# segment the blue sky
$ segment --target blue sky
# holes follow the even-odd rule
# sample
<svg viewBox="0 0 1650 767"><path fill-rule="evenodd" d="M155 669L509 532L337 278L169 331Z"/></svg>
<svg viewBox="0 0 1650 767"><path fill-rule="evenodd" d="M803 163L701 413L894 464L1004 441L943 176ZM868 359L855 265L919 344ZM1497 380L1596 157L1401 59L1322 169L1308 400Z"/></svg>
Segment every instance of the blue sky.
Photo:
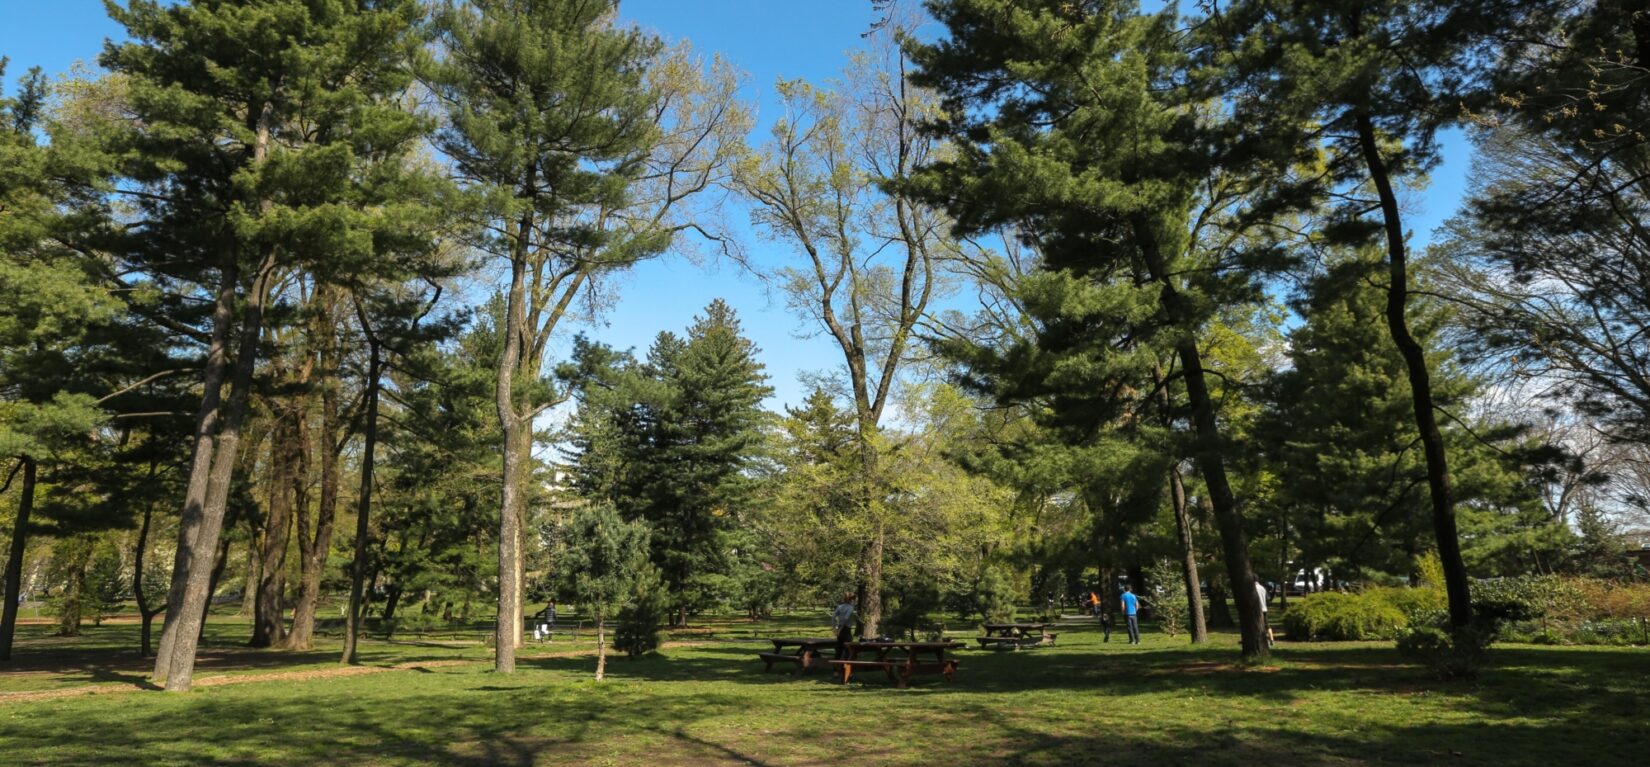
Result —
<svg viewBox="0 0 1650 767"><path fill-rule="evenodd" d="M744 97L757 106L759 142L776 107L772 86L780 77L825 80L839 73L874 17L869 0L622 0L621 15L671 41L688 40L702 53L718 52L748 74ZM660 330L682 331L712 298L723 298L739 312L747 333L760 347L776 393L769 405L796 404L806 393L798 374L840 368L840 355L833 343L816 335L788 312L780 295L770 295L756 279L728 263L693 264L682 258L669 257L643 264L619 282L617 300L596 325L581 330L616 347L643 350ZM36 64L51 74L65 72L77 61L93 62L106 38L121 36L122 29L107 18L100 0L0 0L0 56L11 57L6 87L9 92L17 75ZM1408 198L1407 222L1417 247L1425 246L1433 229L1453 213L1465 189L1471 146L1458 132L1444 136L1444 164L1434 172L1429 188ZM746 250L757 264L777 264L792 256L785 244L768 242L741 226ZM737 210L728 219L742 225L746 214Z"/></svg>

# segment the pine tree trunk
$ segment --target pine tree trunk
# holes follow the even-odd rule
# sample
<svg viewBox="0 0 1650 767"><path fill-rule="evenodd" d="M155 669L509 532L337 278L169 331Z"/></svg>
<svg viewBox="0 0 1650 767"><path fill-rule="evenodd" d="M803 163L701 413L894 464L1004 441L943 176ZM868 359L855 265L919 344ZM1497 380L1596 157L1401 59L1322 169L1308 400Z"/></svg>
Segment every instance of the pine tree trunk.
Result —
<svg viewBox="0 0 1650 767"><path fill-rule="evenodd" d="M524 469L529 457L522 454L523 443L530 443L531 422L518 411L513 379L529 354L525 321L525 273L528 267L529 242L533 229L532 213L528 211L516 225L511 262L511 280L507 297L503 346L495 389L495 405L502 432L503 458L498 547L498 605L495 630L495 672L514 673L515 653L520 633L521 586L520 582L521 498ZM529 432L524 440L522 430Z"/></svg>
<svg viewBox="0 0 1650 767"><path fill-rule="evenodd" d="M269 296L274 270L273 251L265 253L246 307L230 394L222 409L223 424L217 437L205 501L196 538L190 544L192 548L205 552L216 552L223 531L240 438L247 410L258 346L262 329L262 311ZM191 687L196 651L213 586L213 566L191 566L201 564L192 558L184 563L188 571L179 618L175 629L169 624L162 632L171 632L171 654L165 686L168 692L187 692Z"/></svg>
<svg viewBox="0 0 1650 767"><path fill-rule="evenodd" d="M1191 644L1200 644L1206 641L1207 635L1196 556L1183 480L1179 466L1175 464L1170 470L1171 499L1182 552L1182 570L1186 582Z"/></svg>
<svg viewBox="0 0 1650 767"><path fill-rule="evenodd" d="M319 364L322 378L320 434L318 438L320 459L320 493L313 534L308 529L308 516L300 509L297 521L301 560L299 589L293 608L292 626L284 646L292 650L310 650L313 646L313 636L322 578L329 554L337 513L341 480L339 453L342 446L337 381L337 333L332 327L316 329L322 336ZM334 305L322 315L324 321L334 317Z"/></svg>
<svg viewBox="0 0 1650 767"><path fill-rule="evenodd" d="M301 446L293 444L296 438L295 429L289 419L302 416L291 409L280 415L271 444L271 470L269 474L269 501L261 544L254 548L259 562L252 637L248 645L255 648L269 647L284 640L285 629L282 603L285 587L286 555L289 542L293 501L292 493Z"/></svg>
<svg viewBox="0 0 1650 767"><path fill-rule="evenodd" d="M1389 255L1389 279L1386 314L1389 331L1406 365L1416 423L1426 462L1434 529L1444 576L1451 626L1459 630L1471 624L1470 583L1461 553L1454 509L1453 491L1442 434L1437 424L1429 374L1423 349L1410 332L1407 322L1408 279L1406 246L1399 208L1379 146L1371 118L1361 112L1357 117L1359 140L1370 175L1379 195Z"/></svg>
<svg viewBox="0 0 1650 767"><path fill-rule="evenodd" d="M244 313L230 397L222 408L222 426L216 430L215 443L208 452L209 471L204 484L205 493L198 505L193 503L196 472L192 470L184 517L195 520L192 528L187 522L181 526L178 559L174 574L174 590L179 591L176 611L169 605L167 621L163 629L162 654L166 659L157 661L157 677L164 676L167 692L183 692L191 688L196 649L210 600L211 566L202 567L197 554L215 551L222 531L239 438L251 388L253 370L262 328L262 314L275 267L274 249L265 244ZM275 105L267 101L259 105L251 165L260 166L267 160ZM216 344L218 328L233 320L226 312L220 325L218 312L232 308L234 284L226 278L225 288L232 291L228 305L220 299L214 315L214 340ZM222 388L208 379L205 397ZM198 439L194 470L201 467ZM272 204L266 199L259 204L266 212ZM209 411L203 397L202 413ZM226 260L236 263L237 253ZM208 375L212 368L209 355Z"/></svg>
<svg viewBox="0 0 1650 767"><path fill-rule="evenodd" d="M350 600L347 608L344 645L341 662L354 665L358 660L357 647L361 623L364 618L363 593L367 564L367 551L376 444L377 440L379 387L381 374L381 352L378 340L368 331L369 361L364 404L366 411L363 422L364 440L360 484L357 501L357 514L351 580Z"/></svg>
<svg viewBox="0 0 1650 767"><path fill-rule="evenodd" d="M1238 608L1243 657L1247 659L1264 659L1269 653L1265 638L1264 619L1256 592L1242 516L1228 481L1221 452L1224 448L1214 403L1208 389L1201 358L1182 298L1167 271L1166 262L1154 224L1144 213L1132 222L1143 259L1153 280L1159 283L1163 305L1170 321L1184 333L1176 345L1188 394L1196 436L1193 454L1203 474L1221 538L1228 576L1233 584Z"/></svg>
<svg viewBox="0 0 1650 767"><path fill-rule="evenodd" d="M0 612L0 661L10 661L21 591L22 567L28 533L28 527L35 494L37 467L33 457L23 456L21 462L22 481L19 506L13 527L5 573L4 605Z"/></svg>
<svg viewBox="0 0 1650 767"><path fill-rule="evenodd" d="M194 443L189 477L179 524L178 538L161 637L153 674L155 680L166 680L171 663L173 643L186 588L191 560L198 558L195 542L199 535L211 468L216 452L217 433L221 416L221 395L227 368L227 355L239 279L238 258L229 256L221 269L221 283L214 307L212 329L202 373L203 389L201 404L195 418Z"/></svg>

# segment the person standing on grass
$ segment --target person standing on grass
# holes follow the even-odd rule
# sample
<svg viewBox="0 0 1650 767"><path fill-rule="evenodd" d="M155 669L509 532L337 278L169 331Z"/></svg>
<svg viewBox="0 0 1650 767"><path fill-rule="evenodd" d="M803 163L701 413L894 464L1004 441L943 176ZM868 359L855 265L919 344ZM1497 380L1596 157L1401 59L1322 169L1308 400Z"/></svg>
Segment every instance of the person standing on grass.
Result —
<svg viewBox="0 0 1650 767"><path fill-rule="evenodd" d="M1122 609L1125 616L1131 646L1140 644L1137 614L1138 608L1138 597L1132 593L1132 586L1125 585L1120 600Z"/></svg>
<svg viewBox="0 0 1650 767"><path fill-rule="evenodd" d="M832 624L836 639L836 658L841 659L846 658L846 645L852 638L852 630L854 610L853 603L855 596L851 593L846 593L833 613Z"/></svg>
<svg viewBox="0 0 1650 767"><path fill-rule="evenodd" d="M1257 598L1259 602L1263 620L1268 648L1274 646L1274 639L1273 632L1269 624L1268 607L1268 601L1269 595L1267 590L1260 580L1256 578L1255 585Z"/></svg>

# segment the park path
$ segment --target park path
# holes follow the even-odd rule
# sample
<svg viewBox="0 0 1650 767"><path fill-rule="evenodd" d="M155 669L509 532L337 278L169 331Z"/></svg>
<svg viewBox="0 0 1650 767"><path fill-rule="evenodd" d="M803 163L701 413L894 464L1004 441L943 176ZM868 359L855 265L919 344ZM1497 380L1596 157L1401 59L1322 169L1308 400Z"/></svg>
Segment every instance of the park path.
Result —
<svg viewBox="0 0 1650 767"><path fill-rule="evenodd" d="M199 677L194 680L194 687L209 687L264 682L294 682L403 671L490 664L490 659L444 659L401 663L387 666L347 666L299 671L217 674ZM0 705L94 695L123 694L160 691L158 687L146 682L141 684L103 683L54 689L0 693ZM516 656L521 661L576 657L595 654L594 648ZM709 642L665 642L661 649L703 646Z"/></svg>

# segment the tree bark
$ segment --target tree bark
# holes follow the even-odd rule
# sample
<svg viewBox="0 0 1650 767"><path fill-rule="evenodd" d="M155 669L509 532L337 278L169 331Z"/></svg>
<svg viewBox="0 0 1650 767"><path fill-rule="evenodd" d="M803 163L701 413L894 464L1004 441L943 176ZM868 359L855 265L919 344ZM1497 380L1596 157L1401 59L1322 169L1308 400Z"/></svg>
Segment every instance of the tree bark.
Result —
<svg viewBox="0 0 1650 767"><path fill-rule="evenodd" d="M1207 638L1207 628L1203 608L1200 583L1183 479L1179 465L1170 468L1171 501L1182 551L1182 569L1186 584L1191 644L1203 644Z"/></svg>
<svg viewBox="0 0 1650 767"><path fill-rule="evenodd" d="M153 618L163 610L164 606L150 605L144 590L144 567L148 539L152 524L153 506L146 504L134 551L132 588L141 623L140 634L140 657L149 657L152 651L152 630ZM155 474L151 466L151 477Z"/></svg>
<svg viewBox="0 0 1650 767"><path fill-rule="evenodd" d="M214 306L212 329L202 373L203 389L202 400L195 419L194 442L190 473L179 523L178 538L161 637L153 677L157 680L166 679L171 664L173 643L186 588L190 563L196 556L195 542L199 535L211 467L216 453L216 441L221 412L221 394L227 370L227 354L239 279L239 260L232 256L225 259L221 274L221 284Z"/></svg>
<svg viewBox="0 0 1650 767"><path fill-rule="evenodd" d="M216 441L211 475L208 482L206 502L201 511L199 527L191 548L215 552L222 534L237 456L238 445L246 413L262 326L262 312L269 293L274 269L273 253L266 253L247 303L230 395L223 408L223 424ZM181 609L175 630L169 624L162 632L171 631L171 656L164 687L171 693L190 690L197 647L213 586L213 567L190 566L191 558L184 564L188 570Z"/></svg>
<svg viewBox="0 0 1650 767"><path fill-rule="evenodd" d="M318 444L320 459L320 494L312 536L309 527L309 516L300 507L296 521L300 550L299 590L293 608L292 626L283 645L290 650L310 650L313 645L313 635L322 577L325 570L337 515L341 478L339 457L343 441L338 388L338 341L335 305L331 305L321 316L326 327L318 327L314 330L321 338L318 361L321 379L321 417Z"/></svg>
<svg viewBox="0 0 1650 767"><path fill-rule="evenodd" d="M1221 452L1224 448L1214 403L1208 389L1200 352L1196 344L1196 328L1187 315L1183 299L1169 274L1154 222L1142 213L1132 223L1145 265L1153 280L1159 283L1163 305L1169 320L1182 334L1175 347L1181 360L1195 431L1193 454L1203 474L1221 538L1228 576L1233 584L1238 608L1243 657L1247 659L1263 659L1270 653L1265 639L1264 618L1258 598L1241 514L1228 481Z"/></svg>
<svg viewBox="0 0 1650 767"><path fill-rule="evenodd" d="M507 297L503 347L499 362L495 393L495 405L501 428L503 449L501 479L500 521L498 543L498 605L495 630L495 672L512 674L515 669L515 651L519 640L521 600L520 568L521 520L520 514L523 471L528 456L523 455L523 444L530 445L531 420L518 410L513 384L521 365L530 355L525 324L525 282L533 223L532 213L527 211L516 225L511 257L511 279ZM530 187L534 174L529 171L528 179ZM525 428L528 433L524 440L522 432Z"/></svg>
<svg viewBox="0 0 1650 767"><path fill-rule="evenodd" d="M9 661L11 657L21 590L22 567L36 486L37 472L36 462L32 457L21 456L22 481L19 506L12 533L5 573L4 607L0 612L0 661Z"/></svg>
<svg viewBox="0 0 1650 767"><path fill-rule="evenodd" d="M1407 322L1408 281L1406 244L1398 204L1385 163L1381 155L1372 120L1367 114L1358 113L1357 124L1360 146L1380 200L1389 258L1389 282L1385 314L1390 333L1406 365L1416 423L1426 462L1434 529L1444 576L1451 626L1457 630L1471 624L1470 583L1461 553L1454 509L1453 491L1443 439L1437 423L1425 353L1410 331Z"/></svg>
<svg viewBox="0 0 1650 767"><path fill-rule="evenodd" d="M302 417L301 408L284 408L270 443L272 464L268 479L269 491L268 512L264 521L262 542L255 548L259 562L252 637L248 645L259 648L269 647L283 641L285 637L283 598L285 587L286 557L293 514L293 493L298 461L303 448L295 443L297 438L295 425L290 419Z"/></svg>
<svg viewBox="0 0 1650 767"><path fill-rule="evenodd" d="M357 648L361 622L364 618L363 592L367 563L367 549L377 433L379 386L381 371L381 347L364 322L363 327L367 332L369 348L369 363L363 404L366 409L363 425L365 435L361 468L360 487L357 500L357 514L351 580L350 599L346 614L346 630L341 663L352 664L358 663Z"/></svg>

